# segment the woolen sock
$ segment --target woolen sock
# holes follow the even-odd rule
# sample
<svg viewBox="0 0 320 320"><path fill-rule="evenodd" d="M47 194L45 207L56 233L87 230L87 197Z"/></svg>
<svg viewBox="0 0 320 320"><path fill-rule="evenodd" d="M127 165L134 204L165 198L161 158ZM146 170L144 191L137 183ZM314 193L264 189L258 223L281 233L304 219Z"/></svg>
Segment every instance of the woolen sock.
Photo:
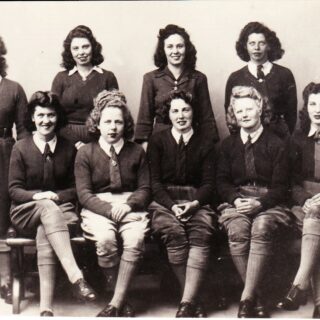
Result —
<svg viewBox="0 0 320 320"><path fill-rule="evenodd" d="M186 277L184 289L183 294L181 301L184 302L194 302L199 300L197 295L199 291L199 289L201 285L204 273L204 270L191 267L192 266L187 266L186 271Z"/></svg>
<svg viewBox="0 0 320 320"><path fill-rule="evenodd" d="M248 255L246 254L244 255L232 255L232 259L235 266L243 282L245 283L246 279L246 275L248 262Z"/></svg>
<svg viewBox="0 0 320 320"><path fill-rule="evenodd" d="M302 238L301 252L300 265L298 271L292 285L297 285L302 291L308 289L309 285L310 278L313 272L316 262L318 262L320 257L320 236L311 234L304 234Z"/></svg>
<svg viewBox="0 0 320 320"><path fill-rule="evenodd" d="M311 279L313 293L314 303L316 306L320 306L320 271L319 273L320 267L320 263L319 259L315 265L315 266Z"/></svg>
<svg viewBox="0 0 320 320"><path fill-rule="evenodd" d="M2 286L7 285L11 283L11 259L10 252L0 252L0 285Z"/></svg>
<svg viewBox="0 0 320 320"><path fill-rule="evenodd" d="M181 294L184 290L186 278L186 264L170 264L173 271L175 275L176 276L180 286L180 288Z"/></svg>
<svg viewBox="0 0 320 320"><path fill-rule="evenodd" d="M127 261L121 259L120 262L119 271L114 294L112 299L110 303L113 306L119 309L121 308L123 303L125 300L128 289L131 282L131 280L137 268L138 263L136 260L135 262Z"/></svg>
<svg viewBox="0 0 320 320"><path fill-rule="evenodd" d="M53 311L52 304L53 306L53 300L55 284L55 280L56 266L54 265L39 265L38 268L39 272L40 288L40 312L45 311Z"/></svg>
<svg viewBox="0 0 320 320"><path fill-rule="evenodd" d="M104 276L105 276L106 282L107 287L111 289L113 291L115 290L115 286L117 281L118 272L119 268L119 265L116 265L116 266L109 268L102 268Z"/></svg>
<svg viewBox="0 0 320 320"><path fill-rule="evenodd" d="M69 232L67 231L60 231L58 232L52 233L46 236L48 239L59 260L69 279L70 283L75 283L78 279L83 278L82 272L77 265L72 251Z"/></svg>
<svg viewBox="0 0 320 320"><path fill-rule="evenodd" d="M259 291L259 287L260 283L265 271L267 264L270 259L270 255L266 255L250 253L249 255L246 275L245 286L242 294L241 301L248 299L253 300L255 299L257 290Z"/></svg>

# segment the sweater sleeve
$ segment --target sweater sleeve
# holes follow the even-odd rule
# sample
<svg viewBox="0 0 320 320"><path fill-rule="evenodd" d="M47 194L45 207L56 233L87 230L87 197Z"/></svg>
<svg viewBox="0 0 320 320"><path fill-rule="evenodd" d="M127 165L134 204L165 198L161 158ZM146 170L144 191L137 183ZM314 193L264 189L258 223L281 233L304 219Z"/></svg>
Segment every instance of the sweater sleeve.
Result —
<svg viewBox="0 0 320 320"><path fill-rule="evenodd" d="M26 129L24 125L24 118L26 110L27 102L26 94L25 93L23 89L20 85L18 85L17 96L16 94L15 101L15 122L17 134L17 140L19 140L26 137L30 135L28 131Z"/></svg>
<svg viewBox="0 0 320 320"><path fill-rule="evenodd" d="M145 210L150 201L150 180L149 169L144 150L141 148L140 158L139 165L137 173L138 177L137 189L133 192L127 200L127 204L132 208L132 211L136 211Z"/></svg>
<svg viewBox="0 0 320 320"><path fill-rule="evenodd" d="M76 188L78 197L81 204L84 208L89 210L95 213L106 217L111 219L111 209L112 207L110 203L99 199L93 192L93 186L91 177L91 173L93 169L90 163L90 152L83 146L78 152L76 157L75 166L75 170Z"/></svg>
<svg viewBox="0 0 320 320"><path fill-rule="evenodd" d="M226 84L225 93L225 102L224 104L226 114L228 109L228 108L230 104L230 97L232 92L233 82L233 74L231 74L228 79Z"/></svg>
<svg viewBox="0 0 320 320"><path fill-rule="evenodd" d="M19 148L15 144L14 146L11 155L9 170L9 193L12 201L18 204L28 202L33 200L33 195L42 191L40 190L26 190L26 180L25 171L26 173L25 164L23 158L23 154Z"/></svg>
<svg viewBox="0 0 320 320"><path fill-rule="evenodd" d="M55 94L60 98L61 98L64 89L63 82L63 73L58 73L55 77L52 84L51 91Z"/></svg>
<svg viewBox="0 0 320 320"><path fill-rule="evenodd" d="M151 138L148 147L147 153L151 172L151 182L153 198L154 200L165 207L170 210L175 203L168 193L165 186L163 185L161 177L161 159L163 150L158 141L152 137Z"/></svg>
<svg viewBox="0 0 320 320"><path fill-rule="evenodd" d="M153 85L152 75L146 73L143 78L143 83L141 95L140 106L138 116L136 129L135 136L135 141L140 142L148 141L149 137L152 133L153 125L155 114L155 101L154 103L155 95Z"/></svg>
<svg viewBox="0 0 320 320"><path fill-rule="evenodd" d="M115 89L119 89L118 83L116 78L114 74L113 73L109 71L109 75L111 76L108 77L108 81L106 89L108 90Z"/></svg>

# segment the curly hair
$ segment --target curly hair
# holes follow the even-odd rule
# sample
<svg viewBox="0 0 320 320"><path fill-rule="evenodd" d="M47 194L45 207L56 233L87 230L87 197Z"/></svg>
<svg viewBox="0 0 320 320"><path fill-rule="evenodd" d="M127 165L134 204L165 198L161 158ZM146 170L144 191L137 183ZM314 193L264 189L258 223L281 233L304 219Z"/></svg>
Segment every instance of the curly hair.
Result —
<svg viewBox="0 0 320 320"><path fill-rule="evenodd" d="M36 107L38 106L55 110L57 117L57 121L55 129L56 132L67 124L67 119L64 111L59 102L58 96L51 92L47 91L36 91L31 97L29 102L27 106L27 110L25 114L24 123L25 128L30 132L35 131L36 129L35 124L32 118L35 112Z"/></svg>
<svg viewBox="0 0 320 320"><path fill-rule="evenodd" d="M2 38L0 36L0 74L3 78L4 77L7 75L6 70L7 68L6 59L2 56L6 55L7 51L6 47Z"/></svg>
<svg viewBox="0 0 320 320"><path fill-rule="evenodd" d="M132 138L134 133L134 121L132 116L128 108L124 94L118 90L112 90L110 91L104 90L98 94L94 100L94 107L87 119L86 124L89 133L97 138L100 134L100 130L98 128L100 122L102 111L106 108L115 107L113 108L118 108L122 111L124 122L124 133L123 135L124 139L128 140Z"/></svg>
<svg viewBox="0 0 320 320"><path fill-rule="evenodd" d="M229 107L228 107L226 115L226 119L227 125L231 133L235 133L239 131L239 127L233 110L234 104L237 99L248 98L253 99L256 103L258 107L261 107L262 111L261 119L261 123L265 126L269 125L271 120L272 114L271 106L269 104L267 98L262 96L254 87L244 86L235 86L232 90Z"/></svg>
<svg viewBox="0 0 320 320"><path fill-rule="evenodd" d="M180 35L184 40L186 49L184 62L184 66L194 71L196 64L196 60L197 60L196 56L197 52L193 44L190 39L189 35L184 28L178 26L173 24L169 24L163 29L159 29L158 40L156 50L154 54L154 63L158 68L163 69L167 66L167 60L164 49L164 41L170 36L174 34Z"/></svg>
<svg viewBox="0 0 320 320"><path fill-rule="evenodd" d="M304 88L303 93L303 107L299 112L300 125L301 131L307 134L309 133L310 129L311 122L308 111L308 104L309 96L312 94L319 94L320 92L320 83L317 83L311 82Z"/></svg>
<svg viewBox="0 0 320 320"><path fill-rule="evenodd" d="M84 25L80 25L70 31L63 43L64 50L62 53L62 60L61 66L67 70L71 70L76 64L72 56L71 49L71 43L74 38L84 38L88 39L91 44L92 48L92 58L91 62L93 66L101 64L104 60L104 59L101 53L102 49L102 45L96 40L90 28Z"/></svg>
<svg viewBox="0 0 320 320"><path fill-rule="evenodd" d="M270 49L268 52L268 60L272 62L279 59L284 55L284 51L281 47L280 41L275 32L271 30L267 27L261 23L257 22L249 22L241 31L239 37L236 43L236 50L239 57L244 61L248 62L250 59L247 49L247 43L249 35L253 33L259 33L264 35L267 43Z"/></svg>

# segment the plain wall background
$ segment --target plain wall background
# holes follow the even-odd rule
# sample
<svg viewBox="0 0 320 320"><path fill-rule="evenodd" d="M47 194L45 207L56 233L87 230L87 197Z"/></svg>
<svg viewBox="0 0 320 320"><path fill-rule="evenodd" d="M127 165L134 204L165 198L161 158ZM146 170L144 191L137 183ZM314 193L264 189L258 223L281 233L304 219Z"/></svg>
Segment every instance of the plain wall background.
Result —
<svg viewBox="0 0 320 320"><path fill-rule="evenodd" d="M154 69L153 56L157 40L158 30L171 23L184 27L188 32L198 52L197 69L207 75L212 103L221 138L227 135L223 108L225 84L230 73L245 65L235 53L235 43L242 28L250 21L260 21L276 32L286 52L282 59L276 62L291 69L297 82L299 108L301 108L301 97L303 88L311 81L320 82L320 22L319 18L320 2L315 0L241 1L174 1L146 2L141 1L117 2L0 2L0 34L5 42L7 49L8 78L19 82L25 90L28 98L36 90L49 90L55 74L60 70L62 43L70 30L80 24L88 25L103 47L104 63L100 66L114 72L118 80L120 88L126 95L130 108L136 120L139 106L143 74Z"/></svg>

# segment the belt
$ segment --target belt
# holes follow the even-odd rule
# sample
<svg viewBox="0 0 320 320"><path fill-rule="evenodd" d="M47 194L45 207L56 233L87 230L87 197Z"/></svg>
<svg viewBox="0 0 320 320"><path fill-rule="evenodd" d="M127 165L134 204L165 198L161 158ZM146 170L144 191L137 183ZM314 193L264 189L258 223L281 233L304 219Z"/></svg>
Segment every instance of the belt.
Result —
<svg viewBox="0 0 320 320"><path fill-rule="evenodd" d="M268 188L268 185L259 183L255 181L248 181L247 183L240 185L240 187L251 186L257 187Z"/></svg>
<svg viewBox="0 0 320 320"><path fill-rule="evenodd" d="M13 129L9 128L0 127L0 138L5 138L12 137L12 130Z"/></svg>

